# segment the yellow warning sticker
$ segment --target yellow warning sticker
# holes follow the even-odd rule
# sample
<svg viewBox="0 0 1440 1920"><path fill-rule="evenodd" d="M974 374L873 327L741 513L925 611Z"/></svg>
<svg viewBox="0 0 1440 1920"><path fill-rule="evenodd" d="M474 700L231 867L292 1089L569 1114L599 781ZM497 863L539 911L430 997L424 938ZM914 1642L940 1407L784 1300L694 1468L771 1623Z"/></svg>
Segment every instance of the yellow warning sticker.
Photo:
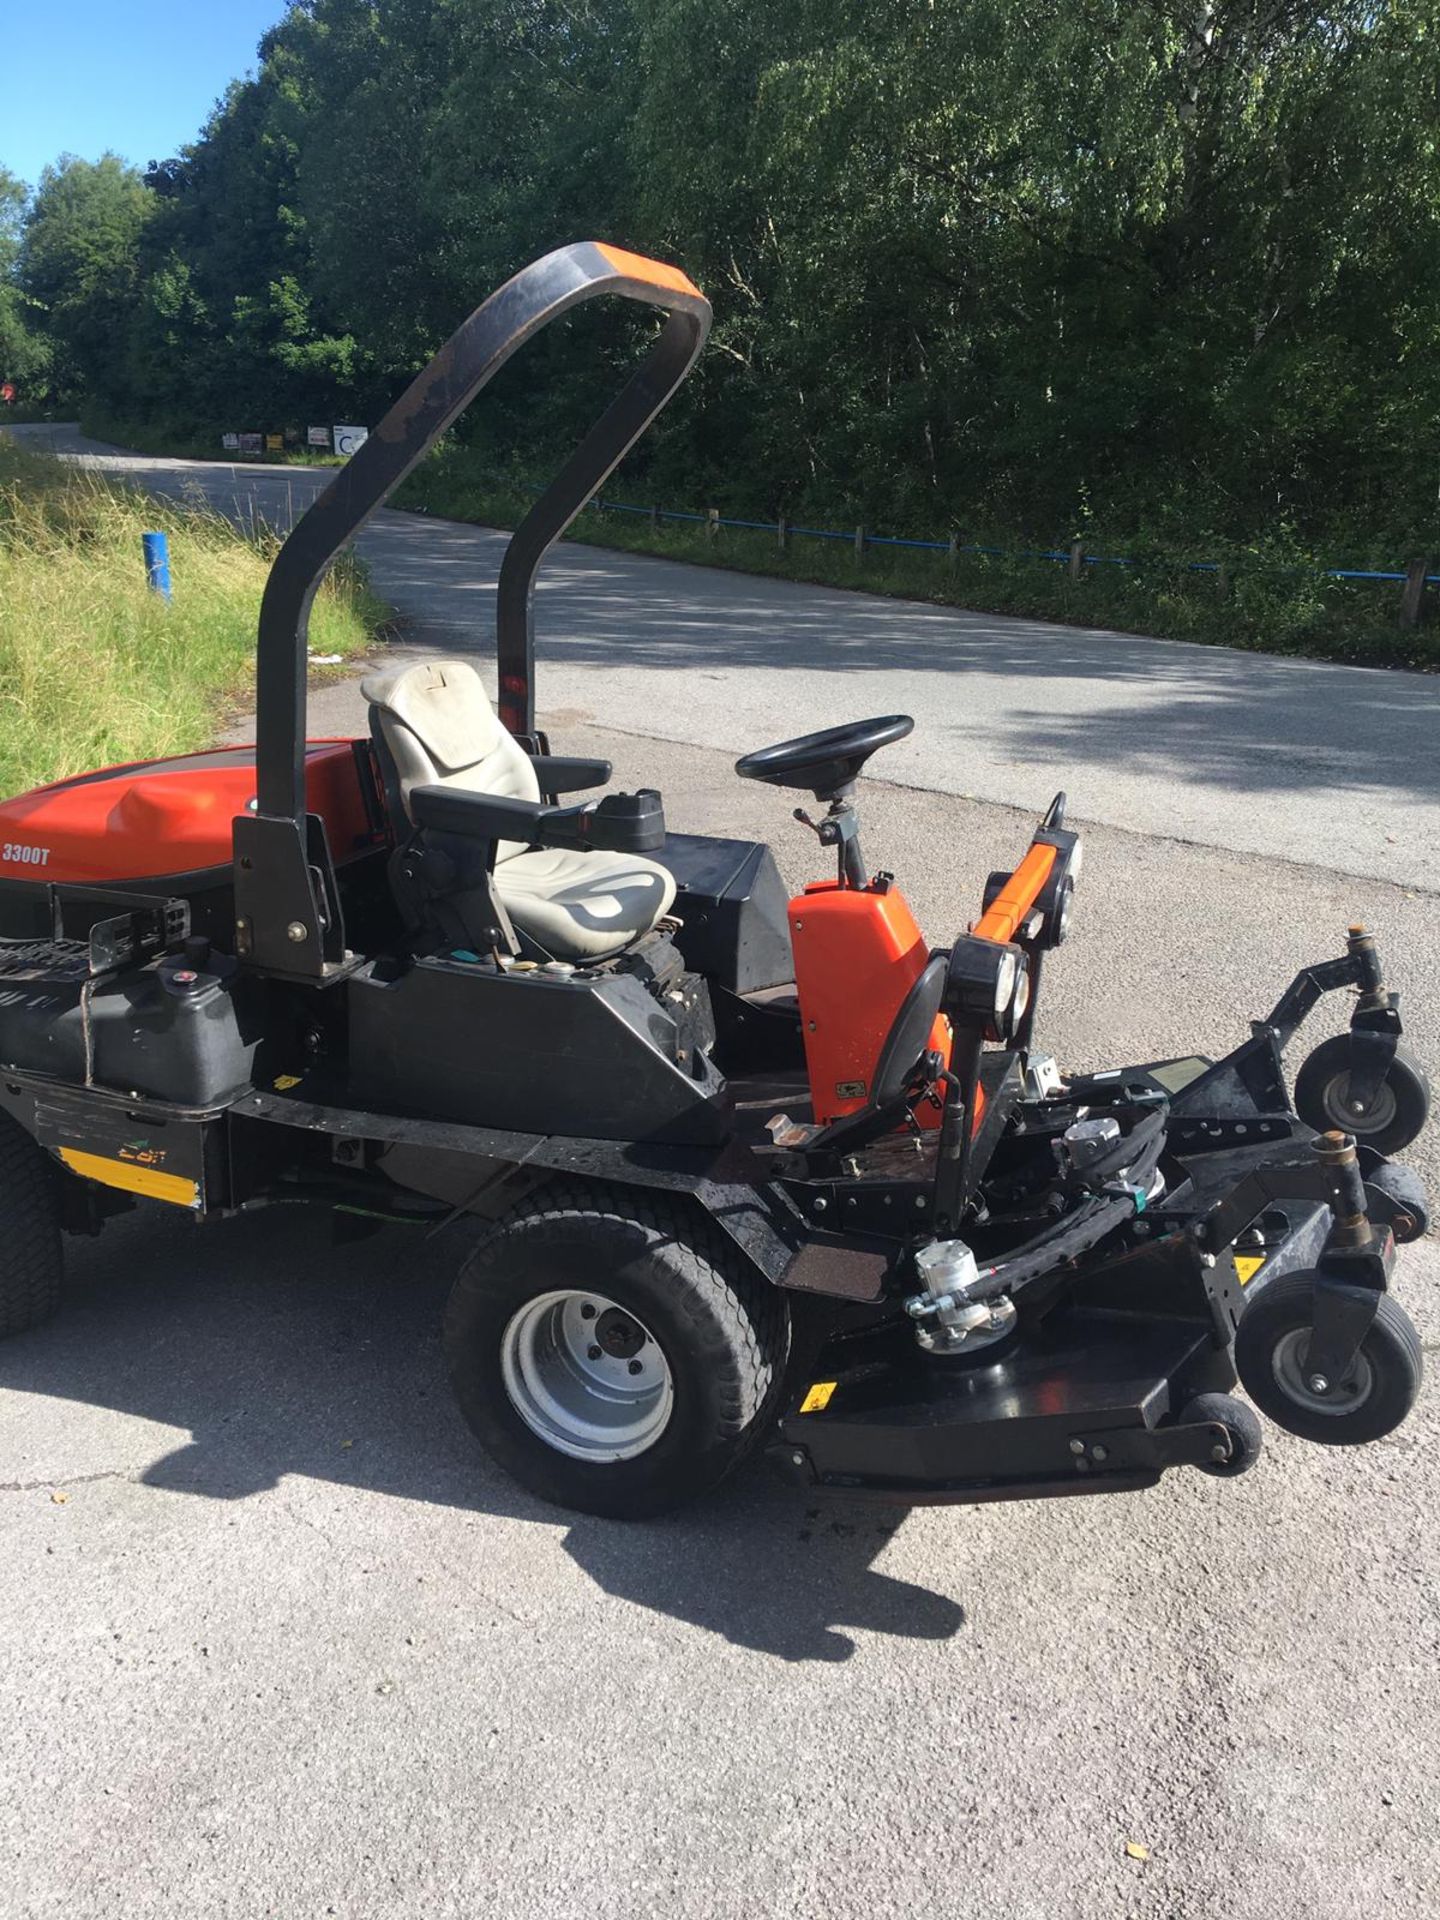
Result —
<svg viewBox="0 0 1440 1920"><path fill-rule="evenodd" d="M1243 1255L1238 1253L1233 1257L1238 1277L1242 1287L1246 1286L1265 1263L1265 1255Z"/></svg>
<svg viewBox="0 0 1440 1920"><path fill-rule="evenodd" d="M290 1074L281 1074L274 1079L272 1084L276 1091L287 1091L300 1084L302 1076Z"/></svg>
<svg viewBox="0 0 1440 1920"><path fill-rule="evenodd" d="M836 1381L826 1381L813 1384L801 1404L799 1411L803 1414L813 1413L826 1409L837 1385Z"/></svg>
<svg viewBox="0 0 1440 1920"><path fill-rule="evenodd" d="M58 1149L60 1159L77 1174L102 1184L150 1198L188 1207L199 1207L199 1192L197 1182L190 1178L156 1170L153 1166L139 1165L66 1147Z"/></svg>

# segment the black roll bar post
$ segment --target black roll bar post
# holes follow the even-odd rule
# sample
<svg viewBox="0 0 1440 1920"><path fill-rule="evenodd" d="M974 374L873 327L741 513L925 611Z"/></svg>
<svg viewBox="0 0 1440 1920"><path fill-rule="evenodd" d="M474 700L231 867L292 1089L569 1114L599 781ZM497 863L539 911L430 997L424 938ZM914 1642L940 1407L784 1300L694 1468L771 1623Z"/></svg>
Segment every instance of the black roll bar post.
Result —
<svg viewBox="0 0 1440 1920"><path fill-rule="evenodd" d="M257 645L256 812L236 817L233 836L237 954L254 969L321 983L345 962L344 933L332 861L321 818L306 811L305 750L308 620L315 592L336 556L515 352L546 324L588 299L612 294L663 309L669 317L641 364L516 530L502 562L497 599L497 653L501 718L516 735L533 734L533 595L536 572L546 552L676 391L694 364L709 330L711 310L703 295L676 269L600 243L582 242L555 251L522 270L474 311L392 406L366 442L295 525L272 565L262 600Z"/></svg>

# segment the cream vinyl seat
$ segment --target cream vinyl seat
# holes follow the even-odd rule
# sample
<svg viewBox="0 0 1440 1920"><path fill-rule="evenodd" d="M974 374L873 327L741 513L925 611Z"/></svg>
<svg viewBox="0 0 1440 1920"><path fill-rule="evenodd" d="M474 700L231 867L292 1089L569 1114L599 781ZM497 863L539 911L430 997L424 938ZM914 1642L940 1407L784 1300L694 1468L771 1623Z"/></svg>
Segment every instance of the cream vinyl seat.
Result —
<svg viewBox="0 0 1440 1920"><path fill-rule="evenodd" d="M464 661L447 659L414 664L394 674L367 676L361 687L394 763L405 806L413 787L439 785L529 801L540 800L540 789L533 763L496 717L477 672ZM516 929L554 958L579 963L612 957L651 929L674 902L675 881L665 867L643 857L598 850L529 849L521 842L503 841L497 846L494 886Z"/></svg>

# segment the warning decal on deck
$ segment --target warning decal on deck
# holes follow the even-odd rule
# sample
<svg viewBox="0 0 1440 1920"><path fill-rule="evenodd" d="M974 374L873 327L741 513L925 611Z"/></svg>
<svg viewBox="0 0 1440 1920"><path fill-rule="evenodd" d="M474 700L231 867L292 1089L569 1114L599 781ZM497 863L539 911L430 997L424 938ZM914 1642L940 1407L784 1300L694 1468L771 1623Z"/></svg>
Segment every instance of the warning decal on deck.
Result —
<svg viewBox="0 0 1440 1920"><path fill-rule="evenodd" d="M1234 1261L1241 1287L1246 1286L1265 1263L1265 1255L1249 1255L1235 1254Z"/></svg>
<svg viewBox="0 0 1440 1920"><path fill-rule="evenodd" d="M834 1380L812 1384L799 1409L801 1415L825 1410L838 1384Z"/></svg>

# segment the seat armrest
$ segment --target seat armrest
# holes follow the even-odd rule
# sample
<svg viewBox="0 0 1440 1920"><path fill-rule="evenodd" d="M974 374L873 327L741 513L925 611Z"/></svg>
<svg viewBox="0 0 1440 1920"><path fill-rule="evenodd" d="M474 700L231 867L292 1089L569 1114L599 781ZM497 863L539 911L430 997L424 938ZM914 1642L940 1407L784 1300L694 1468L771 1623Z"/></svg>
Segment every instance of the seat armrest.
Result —
<svg viewBox="0 0 1440 1920"><path fill-rule="evenodd" d="M543 797L552 798L556 795L587 790L606 785L612 776L612 764L609 760L539 754L526 754L535 773Z"/></svg>
<svg viewBox="0 0 1440 1920"><path fill-rule="evenodd" d="M541 847L574 850L597 849L634 853L657 850L664 844L666 833L661 795L655 790L610 794L600 800L563 807L442 786L412 787L408 803L417 828L492 843L502 840L522 840Z"/></svg>
<svg viewBox="0 0 1440 1920"><path fill-rule="evenodd" d="M549 810L542 802L490 795L461 788L436 785L412 787L409 797L410 814L417 828L474 839L535 841L541 820Z"/></svg>

